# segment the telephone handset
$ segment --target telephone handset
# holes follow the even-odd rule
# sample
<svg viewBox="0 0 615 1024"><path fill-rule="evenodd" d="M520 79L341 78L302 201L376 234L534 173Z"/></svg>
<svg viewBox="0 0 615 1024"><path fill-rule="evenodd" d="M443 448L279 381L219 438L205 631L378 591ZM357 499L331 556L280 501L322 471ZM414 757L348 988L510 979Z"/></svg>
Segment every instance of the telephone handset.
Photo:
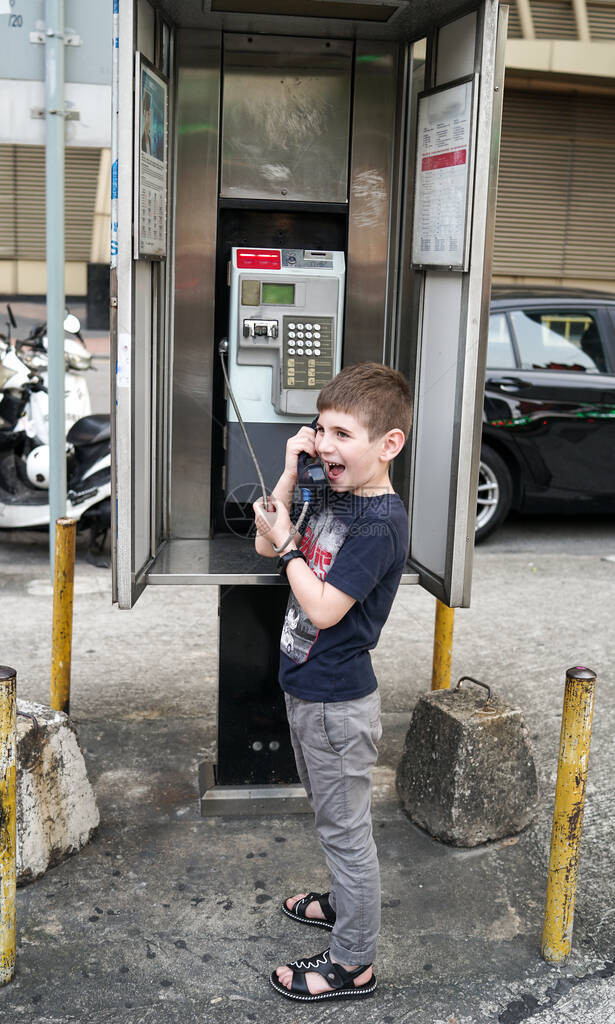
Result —
<svg viewBox="0 0 615 1024"><path fill-rule="evenodd" d="M306 452L301 452L298 457L298 461L297 472L298 476L297 483L302 490L303 501L309 501L311 492L324 486L328 483L326 472L318 455L311 455ZM310 425L311 429L315 429L318 422L318 416L313 419ZM307 490L307 496L303 492Z"/></svg>
<svg viewBox="0 0 615 1024"><path fill-rule="evenodd" d="M299 518L283 544L278 547L273 545L275 552L282 551L300 530L306 518L314 492L322 488L328 481L323 465L318 455L312 455L304 451L299 453L297 467L297 483L301 493L303 507ZM311 428L315 430L318 420L317 415L310 424ZM281 571L285 571L285 562L281 567Z"/></svg>

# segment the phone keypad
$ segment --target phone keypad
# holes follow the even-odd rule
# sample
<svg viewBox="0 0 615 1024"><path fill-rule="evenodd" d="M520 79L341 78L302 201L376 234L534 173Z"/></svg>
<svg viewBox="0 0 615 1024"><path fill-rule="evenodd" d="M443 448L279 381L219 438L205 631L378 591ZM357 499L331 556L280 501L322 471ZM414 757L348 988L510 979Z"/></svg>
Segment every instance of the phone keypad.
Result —
<svg viewBox="0 0 615 1024"><path fill-rule="evenodd" d="M333 342L335 321L333 317L318 316L318 320L311 318L297 320L295 313L295 318L283 317L282 331L283 351L283 387L287 388L320 390L332 377L334 373Z"/></svg>

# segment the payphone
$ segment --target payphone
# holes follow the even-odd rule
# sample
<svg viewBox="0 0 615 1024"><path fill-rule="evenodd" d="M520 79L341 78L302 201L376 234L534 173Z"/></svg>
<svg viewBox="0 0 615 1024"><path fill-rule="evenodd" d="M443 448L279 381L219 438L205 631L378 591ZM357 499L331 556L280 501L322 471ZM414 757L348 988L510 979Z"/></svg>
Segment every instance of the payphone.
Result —
<svg viewBox="0 0 615 1024"><path fill-rule="evenodd" d="M228 352L228 372L233 392L267 482L272 486L279 471L287 438L297 430L297 424L308 422L315 416L317 393L341 368L345 264L344 253L339 251L286 248L282 249L234 247L231 254ZM254 471L230 400L227 406L226 491L238 500L248 496L248 482L254 478Z"/></svg>
<svg viewBox="0 0 615 1024"><path fill-rule="evenodd" d="M147 585L215 585L219 593L218 782L232 787L289 781L293 770L276 681L277 637L287 595L274 561L257 557L248 529L256 475L233 408L227 402L219 351L228 336L226 365L242 417L270 488L281 469L285 439L313 417L319 387L343 366L372 359L403 371L415 400L412 433L394 483L408 507L411 530L410 557L401 583L421 585L452 607L469 604L497 172L499 122L503 87L506 20L495 0L436 0L432 3L322 3L277 6L277 14L258 1L217 6L212 0L118 0L114 73L114 261L112 269L114 556L114 601L128 609ZM128 97L135 93L135 54L141 52L169 85L165 114L169 158L158 198L168 206L166 260L134 258L133 236L142 212L135 200L135 157L140 125ZM459 158L438 136L435 157L416 128L436 95L454 96L462 88L469 98L467 189L455 189ZM439 238L442 203L452 197L469 258L460 267L412 258L414 219ZM227 504L245 515L237 530L228 526Z"/></svg>

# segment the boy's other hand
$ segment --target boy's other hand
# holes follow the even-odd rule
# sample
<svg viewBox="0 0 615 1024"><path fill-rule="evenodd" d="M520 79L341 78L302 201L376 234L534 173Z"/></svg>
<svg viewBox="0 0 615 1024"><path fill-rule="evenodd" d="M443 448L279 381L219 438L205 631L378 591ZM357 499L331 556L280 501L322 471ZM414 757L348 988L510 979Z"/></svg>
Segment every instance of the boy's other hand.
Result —
<svg viewBox="0 0 615 1024"><path fill-rule="evenodd" d="M297 477L297 463L299 453L303 451L312 456L316 455L315 444L316 431L308 426L302 426L296 435L287 440L285 466L284 473Z"/></svg>
<svg viewBox="0 0 615 1024"><path fill-rule="evenodd" d="M292 529L292 526L288 511L284 505L270 496L266 509L261 498L253 504L257 533L265 538L272 544L279 545L287 538Z"/></svg>

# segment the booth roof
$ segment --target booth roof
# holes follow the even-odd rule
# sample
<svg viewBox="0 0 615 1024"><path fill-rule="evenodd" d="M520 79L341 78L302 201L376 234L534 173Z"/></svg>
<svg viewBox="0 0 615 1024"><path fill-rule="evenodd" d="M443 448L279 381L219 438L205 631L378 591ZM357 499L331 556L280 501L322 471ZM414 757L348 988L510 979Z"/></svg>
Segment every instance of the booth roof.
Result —
<svg viewBox="0 0 615 1024"><path fill-rule="evenodd" d="M342 38L399 39L410 41L421 38L437 25L444 24L468 12L468 0L389 0L382 3L371 0L269 0L154 0L155 4L176 27L183 28L218 29L228 31L316 36L324 35ZM379 20L382 7L391 9L391 14L385 22ZM340 10L348 8L348 15L340 18Z"/></svg>

